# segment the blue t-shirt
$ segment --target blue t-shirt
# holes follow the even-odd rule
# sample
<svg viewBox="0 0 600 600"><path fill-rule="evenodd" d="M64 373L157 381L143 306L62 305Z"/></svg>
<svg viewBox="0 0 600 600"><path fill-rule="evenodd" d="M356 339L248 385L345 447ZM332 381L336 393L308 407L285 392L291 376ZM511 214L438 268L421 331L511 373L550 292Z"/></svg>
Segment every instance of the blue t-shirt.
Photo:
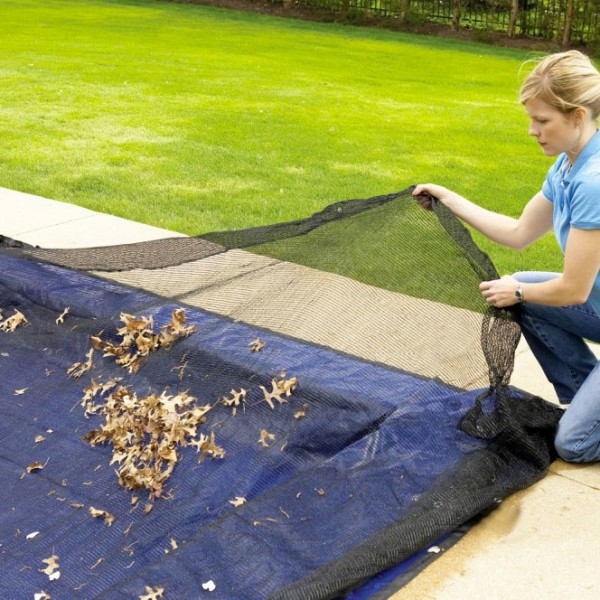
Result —
<svg viewBox="0 0 600 600"><path fill-rule="evenodd" d="M579 229L600 229L600 131L586 144L569 173L569 162L566 154L561 154L548 172L542 188L542 193L553 205L553 227L556 238L564 254L569 232L571 227ZM589 301L600 316L600 273L596 279Z"/></svg>

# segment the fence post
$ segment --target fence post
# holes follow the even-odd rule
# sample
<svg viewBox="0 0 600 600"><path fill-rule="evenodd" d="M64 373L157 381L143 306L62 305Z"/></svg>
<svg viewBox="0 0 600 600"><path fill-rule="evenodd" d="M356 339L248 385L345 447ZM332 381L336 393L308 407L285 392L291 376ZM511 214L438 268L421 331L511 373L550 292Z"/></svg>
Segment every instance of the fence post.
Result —
<svg viewBox="0 0 600 600"><path fill-rule="evenodd" d="M400 5L400 21L401 23L405 23L407 21L409 12L409 8L410 0L401 0Z"/></svg>
<svg viewBox="0 0 600 600"><path fill-rule="evenodd" d="M453 0L453 9L452 24L452 28L456 31L458 31L460 27L461 8L460 3L461 0Z"/></svg>
<svg viewBox="0 0 600 600"><path fill-rule="evenodd" d="M519 0L511 0L511 8L507 34L509 38L514 37L516 28L516 24L518 16L519 8Z"/></svg>
<svg viewBox="0 0 600 600"><path fill-rule="evenodd" d="M565 18L565 22L561 44L562 48L566 48L570 45L573 21L574 11L574 6L575 0L568 0L566 10Z"/></svg>

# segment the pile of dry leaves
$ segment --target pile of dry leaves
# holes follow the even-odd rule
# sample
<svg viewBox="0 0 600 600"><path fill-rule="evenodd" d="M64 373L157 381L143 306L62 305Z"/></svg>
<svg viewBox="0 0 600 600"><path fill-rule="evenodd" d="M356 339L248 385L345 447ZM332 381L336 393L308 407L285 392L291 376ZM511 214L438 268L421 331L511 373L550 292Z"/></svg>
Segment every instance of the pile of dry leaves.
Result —
<svg viewBox="0 0 600 600"><path fill-rule="evenodd" d="M245 388L234 390L212 404L199 405L196 398L184 392L169 395L166 391L140 396L128 386L120 384L122 378L115 378L101 384L92 379L90 385L85 388L81 404L86 416L95 415L103 418L101 427L91 431L83 438L93 446L107 444L112 446L112 464L118 464L117 472L120 484L131 490L147 490L151 500L167 496L165 485L180 458L179 448L193 446L200 455L199 463L207 457L214 459L225 457L225 450L216 443L214 430L209 435L199 431L199 427L206 422L206 414L218 404L230 407L234 417L240 407L244 410L248 392ZM104 357L111 357L130 374L137 373L145 357L158 350L170 348L176 341L198 331L194 325L187 325L184 309L175 309L170 322L155 333L152 318L121 314L123 325L116 331L122 340L118 343L104 340L101 333L91 338L92 346L86 356L88 360L74 363L67 371L70 377L79 377L94 368L93 357L94 349L101 351ZM261 385L262 399L274 410L276 403L284 404L297 386L297 378L286 378L283 371L279 377L273 377L270 390ZM276 436L263 429L257 441L266 448ZM250 351L261 351L265 343L255 339L250 345ZM297 419L305 416L306 405L294 415Z"/></svg>

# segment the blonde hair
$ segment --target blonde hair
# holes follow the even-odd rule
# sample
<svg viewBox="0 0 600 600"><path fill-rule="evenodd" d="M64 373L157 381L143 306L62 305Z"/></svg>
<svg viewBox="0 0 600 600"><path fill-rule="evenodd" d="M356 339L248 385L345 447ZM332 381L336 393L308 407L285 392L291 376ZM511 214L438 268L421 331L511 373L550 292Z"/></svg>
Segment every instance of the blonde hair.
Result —
<svg viewBox="0 0 600 600"><path fill-rule="evenodd" d="M523 104L534 97L542 100L566 115L578 108L589 109L594 120L600 115L600 74L587 56L576 50L570 50L549 55L541 60L527 77L521 87L519 100Z"/></svg>

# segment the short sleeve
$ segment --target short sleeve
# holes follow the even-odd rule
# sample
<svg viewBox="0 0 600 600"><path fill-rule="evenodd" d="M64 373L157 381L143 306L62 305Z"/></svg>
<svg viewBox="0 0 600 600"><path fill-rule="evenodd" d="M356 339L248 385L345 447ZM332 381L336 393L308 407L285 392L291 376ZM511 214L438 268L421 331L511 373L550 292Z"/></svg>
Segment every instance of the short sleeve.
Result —
<svg viewBox="0 0 600 600"><path fill-rule="evenodd" d="M584 180L577 182L571 200L571 213L570 226L580 229L600 229L600 173L591 175L589 173Z"/></svg>

